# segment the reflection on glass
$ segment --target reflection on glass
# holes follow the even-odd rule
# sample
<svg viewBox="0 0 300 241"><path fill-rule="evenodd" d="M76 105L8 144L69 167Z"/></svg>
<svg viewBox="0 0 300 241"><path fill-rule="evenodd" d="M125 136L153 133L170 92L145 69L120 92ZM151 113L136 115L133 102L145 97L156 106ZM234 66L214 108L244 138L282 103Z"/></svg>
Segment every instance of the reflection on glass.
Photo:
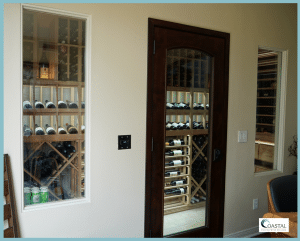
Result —
<svg viewBox="0 0 300 241"><path fill-rule="evenodd" d="M23 9L23 97L22 101L23 111L23 135L24 165L24 202L25 206L83 197L85 196L85 160L84 145L85 121L84 66L85 32L85 20L78 19Z"/></svg>
<svg viewBox="0 0 300 241"><path fill-rule="evenodd" d="M211 69L212 62L211 57L204 53L196 50L182 49L167 50L166 83L167 87L166 100L166 125L164 187L164 235L172 234L192 229L206 225L206 221L207 173L207 169L209 161L207 158L209 118L209 83L211 79Z"/></svg>

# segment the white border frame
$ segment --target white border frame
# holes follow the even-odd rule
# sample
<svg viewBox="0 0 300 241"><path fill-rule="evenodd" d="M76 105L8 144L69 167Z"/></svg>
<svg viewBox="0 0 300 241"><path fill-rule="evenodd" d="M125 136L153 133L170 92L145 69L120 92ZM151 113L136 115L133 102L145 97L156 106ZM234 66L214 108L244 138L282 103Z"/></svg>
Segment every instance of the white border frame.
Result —
<svg viewBox="0 0 300 241"><path fill-rule="evenodd" d="M274 160L276 159L276 169L269 171L255 173L255 167L254 170L254 176L262 176L274 174L278 174L283 173L284 169L284 151L285 135L285 131L286 97L287 78L288 60L288 50L278 48L259 46L257 47L260 48L277 52L281 52L281 61L280 65L281 65L280 91L279 106L279 112L277 112L279 115L279 120L275 122L278 124L278 136L277 136L275 141Z"/></svg>
<svg viewBox="0 0 300 241"><path fill-rule="evenodd" d="M22 213L38 210L72 205L76 204L91 203L90 192L90 148L90 120L91 120L90 116L91 110L90 106L91 100L90 90L91 80L91 41L92 37L91 32L92 16L87 14L78 13L57 9L45 7L37 6L29 4L21 4L21 23L20 42L21 46L20 51L21 51L20 56L21 56L20 61L21 90L21 99L23 95L23 74L22 76L23 63L23 9L31 10L70 17L86 20L86 34L85 42L86 40L85 53L85 120L85 197L72 199L63 201L53 202L42 204L29 206L25 208L24 201L24 171L23 159L24 161L23 152L23 134L22 130L23 118L23 111L22 104L20 104L21 121L20 121L21 151L20 161L21 167L21 200L21 205L20 209Z"/></svg>

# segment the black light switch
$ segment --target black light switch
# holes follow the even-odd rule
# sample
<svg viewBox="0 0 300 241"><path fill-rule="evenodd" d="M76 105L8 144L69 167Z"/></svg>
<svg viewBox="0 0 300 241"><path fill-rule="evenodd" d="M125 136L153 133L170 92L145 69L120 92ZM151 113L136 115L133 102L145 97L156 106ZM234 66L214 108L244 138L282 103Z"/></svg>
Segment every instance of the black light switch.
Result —
<svg viewBox="0 0 300 241"><path fill-rule="evenodd" d="M118 150L122 150L131 149L131 135L119 135L118 138Z"/></svg>

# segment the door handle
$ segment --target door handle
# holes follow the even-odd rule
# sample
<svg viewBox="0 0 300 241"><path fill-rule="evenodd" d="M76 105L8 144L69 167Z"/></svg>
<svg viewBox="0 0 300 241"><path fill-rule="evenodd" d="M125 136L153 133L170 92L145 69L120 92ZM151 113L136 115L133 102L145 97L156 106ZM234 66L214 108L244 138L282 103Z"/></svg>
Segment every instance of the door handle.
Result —
<svg viewBox="0 0 300 241"><path fill-rule="evenodd" d="M214 161L213 159L214 162L219 161L223 158L222 157L221 150L219 149L214 149Z"/></svg>

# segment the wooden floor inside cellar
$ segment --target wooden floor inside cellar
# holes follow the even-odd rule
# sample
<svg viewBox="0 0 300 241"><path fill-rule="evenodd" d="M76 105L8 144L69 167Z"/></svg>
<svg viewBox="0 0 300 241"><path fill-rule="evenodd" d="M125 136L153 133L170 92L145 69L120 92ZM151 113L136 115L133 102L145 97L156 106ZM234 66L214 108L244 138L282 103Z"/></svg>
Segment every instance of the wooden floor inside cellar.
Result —
<svg viewBox="0 0 300 241"><path fill-rule="evenodd" d="M184 211L166 215L164 215L164 232L163 234L164 236L176 233L183 231L192 229L204 226L205 224L205 207L199 207L201 208L196 208Z"/></svg>

